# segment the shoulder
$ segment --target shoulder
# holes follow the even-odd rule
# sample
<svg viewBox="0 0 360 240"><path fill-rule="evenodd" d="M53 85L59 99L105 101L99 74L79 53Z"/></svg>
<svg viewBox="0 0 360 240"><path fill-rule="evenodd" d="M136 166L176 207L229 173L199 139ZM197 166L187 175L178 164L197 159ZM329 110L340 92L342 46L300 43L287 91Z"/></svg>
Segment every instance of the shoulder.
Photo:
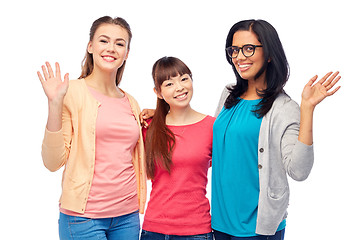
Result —
<svg viewBox="0 0 360 240"><path fill-rule="evenodd" d="M274 108L280 111L281 110L282 112L292 110L297 110L299 109L299 105L293 100L292 101L291 97L286 94L282 93L283 94L279 94L279 95L275 100L273 104L273 108Z"/></svg>
<svg viewBox="0 0 360 240"><path fill-rule="evenodd" d="M70 80L69 82L69 86L68 90L67 95L69 94L73 95L72 94L78 95L85 91L86 89L86 85L83 79L77 79L73 80Z"/></svg>
<svg viewBox="0 0 360 240"><path fill-rule="evenodd" d="M202 121L201 119L199 122L200 123L199 126L200 128L209 127L213 128L212 127L216 118L209 115L203 115Z"/></svg>
<svg viewBox="0 0 360 240"><path fill-rule="evenodd" d="M121 89L120 89L125 95L127 98L133 111L134 111L133 113L138 116L140 113L141 112L140 107L138 103L134 97L132 95L125 91Z"/></svg>
<svg viewBox="0 0 360 240"><path fill-rule="evenodd" d="M78 89L76 90L84 88L86 86L85 83L84 79L73 79L75 80L70 80L69 83L69 89Z"/></svg>
<svg viewBox="0 0 360 240"><path fill-rule="evenodd" d="M138 102L136 100L132 95L125 91L121 89L121 90L125 95L128 99L130 103L131 104L135 104L133 105L139 106Z"/></svg>
<svg viewBox="0 0 360 240"><path fill-rule="evenodd" d="M216 109L214 116L217 117L221 111L224 105L226 100L230 94L230 90L228 89L232 89L235 85L236 84L227 84L224 88L220 96L220 97L217 108Z"/></svg>
<svg viewBox="0 0 360 240"><path fill-rule="evenodd" d="M213 124L215 122L216 118L209 115L207 115L204 120L205 120L210 123Z"/></svg>
<svg viewBox="0 0 360 240"><path fill-rule="evenodd" d="M210 123L212 124L215 120L216 118L206 114L198 112L194 110L193 113L194 113L193 118L193 122L198 123L206 124Z"/></svg>
<svg viewBox="0 0 360 240"><path fill-rule="evenodd" d="M300 110L299 105L286 94L280 94L275 100L271 109L269 113L271 117L271 118L276 119L280 121L285 121L285 122L289 121L291 122L300 120Z"/></svg>
<svg viewBox="0 0 360 240"><path fill-rule="evenodd" d="M82 80L84 79L76 79L74 80L70 80L69 82L69 86L67 92L65 96L64 102L66 105L70 104L79 103L80 100L85 93L86 95L86 86L84 81Z"/></svg>
<svg viewBox="0 0 360 240"><path fill-rule="evenodd" d="M221 97L226 97L230 94L230 90L228 89L232 89L236 84L232 83L231 84L227 84L224 88L222 92Z"/></svg>

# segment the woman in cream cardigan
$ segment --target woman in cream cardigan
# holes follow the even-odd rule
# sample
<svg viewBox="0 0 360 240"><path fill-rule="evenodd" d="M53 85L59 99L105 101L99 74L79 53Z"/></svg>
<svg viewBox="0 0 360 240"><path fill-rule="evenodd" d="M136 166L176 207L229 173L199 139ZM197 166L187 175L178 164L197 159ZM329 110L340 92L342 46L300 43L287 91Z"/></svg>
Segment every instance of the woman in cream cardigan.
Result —
<svg viewBox="0 0 360 240"><path fill-rule="evenodd" d="M48 62L42 68L42 74L38 71L38 75L48 100L49 112L42 149L43 162L50 171L55 171L64 166L60 204L59 233L61 239L138 239L140 230L139 213L143 213L146 199L146 179L144 167L144 149L139 118L140 109L135 99L130 95L118 87L120 83L129 51L131 38L131 32L130 27L124 19L105 16L94 21L90 31L90 40L88 44L81 75L78 80L69 81L69 77L66 73L62 82L59 64L55 63L55 74Z"/></svg>

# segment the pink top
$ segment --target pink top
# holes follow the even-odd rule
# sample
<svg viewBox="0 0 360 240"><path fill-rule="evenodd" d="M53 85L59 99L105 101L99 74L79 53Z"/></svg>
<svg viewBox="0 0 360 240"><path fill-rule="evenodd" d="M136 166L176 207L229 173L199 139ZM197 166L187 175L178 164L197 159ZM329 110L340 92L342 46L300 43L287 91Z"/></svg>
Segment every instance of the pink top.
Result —
<svg viewBox="0 0 360 240"><path fill-rule="evenodd" d="M171 235L191 235L202 234L211 232L211 222L209 201L206 197L207 173L211 163L212 147L212 128L215 118L207 116L204 119L194 124L182 126L168 126L175 135L176 141L172 159L173 163L170 176L167 171L161 168L156 168L149 202L146 211L143 224L143 229L149 231Z"/></svg>
<svg viewBox="0 0 360 240"><path fill-rule="evenodd" d="M134 168L132 162L132 152L139 138L139 128L130 107L127 97L121 98L112 98L104 95L89 87L91 94L101 103L98 110L95 133L96 134L95 145L95 166L94 175L86 207L84 214L80 214L64 209L60 209L62 213L66 214L91 218L109 218L124 215L135 211L139 209L137 194L137 187Z"/></svg>

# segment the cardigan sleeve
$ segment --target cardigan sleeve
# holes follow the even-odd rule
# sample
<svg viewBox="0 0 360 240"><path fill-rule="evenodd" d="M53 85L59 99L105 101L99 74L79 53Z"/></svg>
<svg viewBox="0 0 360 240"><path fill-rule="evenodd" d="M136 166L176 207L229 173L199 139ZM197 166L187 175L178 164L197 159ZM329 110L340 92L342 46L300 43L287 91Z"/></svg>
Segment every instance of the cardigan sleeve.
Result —
<svg viewBox="0 0 360 240"><path fill-rule="evenodd" d="M72 128L71 115L70 111L68 107L68 103L69 99L65 96L63 109L62 114L62 128L56 132L52 132L45 128L45 133L42 145L42 156L43 162L46 168L53 172L61 168L66 162L68 158L70 152L71 144Z"/></svg>
<svg viewBox="0 0 360 240"><path fill-rule="evenodd" d="M307 145L303 143L298 140L300 124L300 111L299 106L292 100L284 105L282 111L282 115L286 117L284 131L282 135L281 142L281 150L283 162L286 170L289 176L295 180L302 181L306 179L309 175L311 171L314 162L314 158L313 145Z"/></svg>

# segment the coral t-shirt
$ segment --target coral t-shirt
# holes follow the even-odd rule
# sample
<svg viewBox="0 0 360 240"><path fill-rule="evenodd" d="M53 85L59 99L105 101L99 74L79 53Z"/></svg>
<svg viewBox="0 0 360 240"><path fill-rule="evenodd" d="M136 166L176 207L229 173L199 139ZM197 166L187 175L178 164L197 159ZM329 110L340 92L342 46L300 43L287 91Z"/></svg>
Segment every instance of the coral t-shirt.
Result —
<svg viewBox="0 0 360 240"><path fill-rule="evenodd" d="M143 224L143 230L171 235L191 235L202 234L211 232L211 226L210 205L206 196L207 174L211 163L212 153L212 129L215 118L208 116L198 122L193 124L181 126L176 126L168 125L169 129L175 134L175 145L172 157L173 164L170 175L166 170L156 166L154 180L152 180L152 189L149 202L146 211Z"/></svg>

